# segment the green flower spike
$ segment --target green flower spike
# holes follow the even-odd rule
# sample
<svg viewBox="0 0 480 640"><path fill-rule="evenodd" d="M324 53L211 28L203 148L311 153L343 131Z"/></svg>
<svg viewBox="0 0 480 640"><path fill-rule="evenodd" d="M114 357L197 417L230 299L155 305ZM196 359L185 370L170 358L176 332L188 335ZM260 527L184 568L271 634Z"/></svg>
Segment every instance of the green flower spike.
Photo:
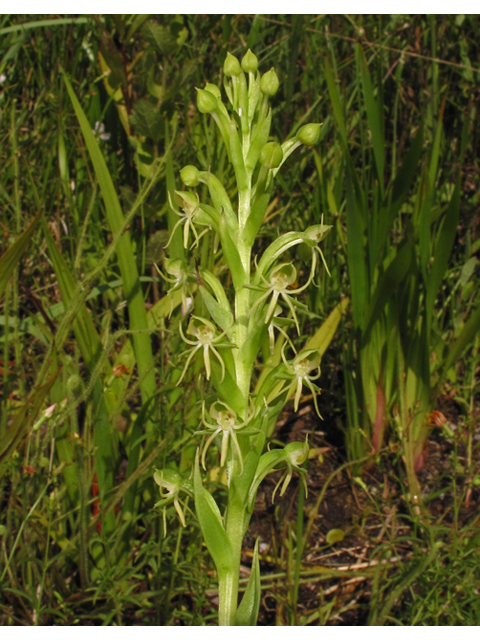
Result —
<svg viewBox="0 0 480 640"><path fill-rule="evenodd" d="M210 430L214 431L208 439L203 450L201 459L203 468L206 469L205 458L210 445L217 435L222 434L221 457L220 464L221 468L225 466L228 450L229 441L232 440L233 446L239 458L241 470L239 475L243 475L243 462L242 455L235 432L246 427L251 421L255 414L255 410L250 414L245 421L239 424L237 422L237 415L234 410L224 403L220 401L215 401L211 406L209 412L210 416L217 422L213 425L205 420L205 403L203 403L202 410L202 423ZM252 435L259 432L255 430L244 430L243 434L248 435ZM197 434L210 433L203 431L198 431Z"/></svg>
<svg viewBox="0 0 480 640"><path fill-rule="evenodd" d="M180 218L174 226L169 240L165 248L168 247L178 226L183 223L185 223L183 231L183 240L184 248L188 249L189 230L192 229L195 240L190 248L191 248L198 244L200 239L208 230L208 228L203 231L200 235L198 234L194 223L195 219L201 211L198 196L195 194L179 191L174 192L181 197L183 201L183 213L175 209L171 199L170 193L167 194L172 211L180 217ZM197 224L205 224L207 223L197 221Z"/></svg>
<svg viewBox="0 0 480 640"><path fill-rule="evenodd" d="M297 274L295 267L290 263L282 263L273 269L270 275L270 283L260 274L262 279L268 288L256 301L252 306L251 311L261 304L272 294L272 297L268 307L265 319L265 324L269 323L274 313L280 295L288 306L295 322L298 334L300 335L299 323L290 296L296 296L307 288L312 280L312 275L304 286L293 290L288 288L296 282ZM296 302L297 306L301 306L300 303Z"/></svg>
<svg viewBox="0 0 480 640"><path fill-rule="evenodd" d="M192 345L191 349L181 376L177 383L177 387L182 380L191 361L196 352L203 348L203 353L207 380L209 380L211 374L210 351L216 356L221 366L222 372L222 382L225 374L225 366L223 360L214 345L220 341L225 335L226 331L217 336L215 326L209 321L200 317L192 316L187 329L187 333L197 338L197 341L188 340L183 333L181 322L179 325L179 330L182 338L187 344ZM227 344L219 344L218 347L227 347L232 348L233 345Z"/></svg>
<svg viewBox="0 0 480 640"><path fill-rule="evenodd" d="M319 378L321 374L320 367L320 361L321 359L319 351L315 349L304 351L297 355L291 363L287 362L284 352L286 344L282 350L282 358L288 372L295 377L291 387L296 387L295 395L294 408L297 412L301 396L303 384L309 387L312 393L315 407L318 416L321 418L316 398L316 394L321 390L313 384L313 381ZM318 374L314 376L309 375L314 369L318 369Z"/></svg>
<svg viewBox="0 0 480 640"><path fill-rule="evenodd" d="M181 490L193 497L193 486L190 480L186 480L178 473L171 469L164 469L162 470L156 470L154 474L154 480L159 486L161 500L156 503L153 507L163 507L164 538L166 535L166 507L172 503L174 506L183 527L186 526L184 515L180 505L179 495ZM164 494L162 490L167 490Z"/></svg>

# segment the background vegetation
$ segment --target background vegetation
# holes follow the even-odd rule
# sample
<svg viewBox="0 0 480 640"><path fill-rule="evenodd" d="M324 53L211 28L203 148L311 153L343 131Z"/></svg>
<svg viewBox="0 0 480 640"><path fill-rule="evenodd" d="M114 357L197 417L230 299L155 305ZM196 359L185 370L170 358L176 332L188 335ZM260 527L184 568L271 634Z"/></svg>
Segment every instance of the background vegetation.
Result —
<svg viewBox="0 0 480 640"><path fill-rule="evenodd" d="M195 88L217 81L227 51L240 56L251 47L264 71L274 65L282 83L273 103L275 139L283 139L305 121L324 122L316 152L293 155L279 181L278 197L266 213L270 238L280 229L299 229L323 221L334 226L322 247L332 276L324 273L309 302L310 314L299 314L304 343L342 300L349 299L337 335L322 362L321 424L309 415L310 399L302 407L306 431L315 433L308 502L296 509L298 488L283 498L289 509L258 504L268 525L252 524L262 533L263 624L478 624L478 508L480 479L478 366L479 362L479 120L480 78L477 16L82 16L3 16L0 20L0 254L0 624L214 624L216 615L211 565L192 514L183 530L172 506L168 511L166 536L152 475L155 467L191 468L200 413L195 373L190 374L187 394L174 388L183 366L178 328L183 297L158 275L169 233L178 218L169 207L168 194L181 187L178 173L185 164L222 167L222 152L214 126L195 109ZM296 418L289 413L273 437L285 441ZM355 506L341 513L334 492L355 497ZM211 246L200 242L198 260L214 260ZM182 256L182 239L169 247L172 255ZM252 550L245 549L246 574Z"/></svg>

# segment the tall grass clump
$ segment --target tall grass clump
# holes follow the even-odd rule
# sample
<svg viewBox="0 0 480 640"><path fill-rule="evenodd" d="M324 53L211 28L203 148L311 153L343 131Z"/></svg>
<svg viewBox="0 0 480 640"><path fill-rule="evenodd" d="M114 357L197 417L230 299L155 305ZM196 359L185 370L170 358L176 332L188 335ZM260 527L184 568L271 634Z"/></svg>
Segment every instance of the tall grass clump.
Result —
<svg viewBox="0 0 480 640"><path fill-rule="evenodd" d="M448 315L437 313L436 303L454 244L459 215L461 194L461 176L459 168L446 201L437 186L437 176L440 170L443 127L441 110L428 153L424 152L424 125L420 119L409 150L398 168L393 168L390 177L386 172L385 111L382 86L374 87L362 47L356 45L357 97L360 103L359 111L365 118L369 137L362 133L360 153L355 159L349 147L345 110L331 66L326 62L325 73L345 163L346 223L346 253L352 301L353 329L344 358L344 368L348 423L346 432L347 448L352 459L360 458L368 452L378 452L384 444L388 425L402 448L413 501L420 501L420 488L415 474L423 465L423 450L431 428L431 416L441 384L451 366L473 339L480 326L480 311L474 312L455 341L448 337ZM468 140L469 119L465 119L458 152L458 167L461 167Z"/></svg>

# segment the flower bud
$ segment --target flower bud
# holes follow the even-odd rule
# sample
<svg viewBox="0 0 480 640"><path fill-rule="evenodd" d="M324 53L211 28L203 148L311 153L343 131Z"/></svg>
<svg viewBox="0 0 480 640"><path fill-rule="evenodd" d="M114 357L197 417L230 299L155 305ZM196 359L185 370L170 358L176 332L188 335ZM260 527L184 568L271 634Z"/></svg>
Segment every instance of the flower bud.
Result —
<svg viewBox="0 0 480 640"><path fill-rule="evenodd" d="M72 393L76 393L82 386L82 381L79 375L74 374L69 377L67 381L67 388L68 392Z"/></svg>
<svg viewBox="0 0 480 640"><path fill-rule="evenodd" d="M277 75L273 67L266 73L265 73L261 79L260 84L261 91L268 96L272 96L276 94L278 90L279 86L279 80Z"/></svg>
<svg viewBox="0 0 480 640"><path fill-rule="evenodd" d="M260 157L260 161L261 165L269 169L274 169L278 167L281 163L283 159L283 152L280 144L276 142L269 142L264 145L261 152Z"/></svg>
<svg viewBox="0 0 480 640"><path fill-rule="evenodd" d="M321 124L314 123L310 123L301 127L297 133L296 137L303 145L311 146L317 143L319 139L320 135L320 130Z"/></svg>
<svg viewBox="0 0 480 640"><path fill-rule="evenodd" d="M197 89L197 106L199 110L202 114L207 114L212 112L216 110L218 105L217 99L210 91L199 89Z"/></svg>
<svg viewBox="0 0 480 640"><path fill-rule="evenodd" d="M250 72L255 73L258 68L258 60L256 56L252 53L250 49L249 49L242 59L241 64L242 68L245 73Z"/></svg>
<svg viewBox="0 0 480 640"><path fill-rule="evenodd" d="M219 87L216 85L211 83L207 83L205 86L205 90L209 92L215 97L218 99L216 100L221 100L221 93Z"/></svg>
<svg viewBox="0 0 480 640"><path fill-rule="evenodd" d="M307 460L309 451L309 446L307 442L302 443L300 442L291 442L285 446L284 451L287 460L294 468L299 467Z"/></svg>
<svg viewBox="0 0 480 640"><path fill-rule="evenodd" d="M236 76L240 75L241 71L240 63L236 57L229 53L228 52L225 60L223 69L226 76L229 77Z"/></svg>
<svg viewBox="0 0 480 640"><path fill-rule="evenodd" d="M191 187L195 187L199 185L199 170L195 166L191 165L187 165L181 170L180 174L182 181L186 186Z"/></svg>

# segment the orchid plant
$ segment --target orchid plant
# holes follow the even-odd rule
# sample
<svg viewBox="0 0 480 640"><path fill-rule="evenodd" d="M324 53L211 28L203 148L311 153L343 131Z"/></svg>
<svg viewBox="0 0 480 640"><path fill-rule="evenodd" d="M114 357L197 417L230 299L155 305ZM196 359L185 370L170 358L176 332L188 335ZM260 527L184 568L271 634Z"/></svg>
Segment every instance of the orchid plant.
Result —
<svg viewBox="0 0 480 640"><path fill-rule="evenodd" d="M233 284L233 291L221 282L222 269L211 270L174 258L166 261L165 270L174 277L174 290L181 289L184 302L196 285L207 318L191 314L184 332L181 319L178 332L186 345L185 362L178 384L183 381L191 364L202 357L205 374L205 396L197 436L201 435L190 480L168 469L156 471L154 478L160 489L161 500L156 504L164 509L173 503L183 525L185 521L180 494L193 495L196 514L208 549L217 567L219 586L219 625L251 625L256 623L260 601L260 578L257 540L249 584L238 607L239 573L243 538L250 520L259 484L269 472L283 469L280 494L284 494L294 472L298 472L306 491L305 468L309 450L308 442L294 442L281 449L263 451L281 410L292 396L297 410L304 385L312 392L318 414L316 394L319 390L313 383L320 375L320 350L305 349L297 353L287 332L293 325L300 334L297 312L308 308L296 298L313 282L320 257L326 267L319 244L330 230L330 225L319 224L279 235L258 259L253 254L255 242L271 199L276 175L289 156L301 145L314 145L320 137L320 123L301 126L294 137L281 144L270 139L272 116L270 101L280 86L274 68L261 75L255 55L249 50L241 61L229 53L223 66L225 103L218 87L212 83L197 91L197 105L200 113L211 115L219 129L236 179L237 199L233 203L224 186L211 170L203 171L190 164L182 169L181 178L188 191L175 191L182 212L170 207L178 216L171 235L183 224L183 244L185 255L189 256L207 234L214 234ZM220 466L225 468L228 488L228 503L223 516L215 499L203 484L201 467L206 468L208 451L215 445L220 453ZM255 371L264 343L269 344L271 354L278 343L281 356L270 372L255 386ZM311 262L306 275L288 259L290 250L300 244L311 250ZM193 189L205 184L212 203L203 202ZM294 353L290 361L287 356L287 349Z"/></svg>

